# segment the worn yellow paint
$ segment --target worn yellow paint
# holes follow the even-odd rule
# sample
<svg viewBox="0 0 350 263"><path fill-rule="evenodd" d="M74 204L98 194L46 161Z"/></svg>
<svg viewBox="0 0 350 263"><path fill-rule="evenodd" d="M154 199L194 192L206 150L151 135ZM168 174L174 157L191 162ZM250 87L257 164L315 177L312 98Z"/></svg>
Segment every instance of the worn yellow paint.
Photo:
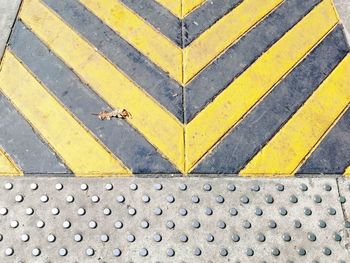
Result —
<svg viewBox="0 0 350 263"><path fill-rule="evenodd" d="M350 55L348 55L338 66L302 107L256 156L252 160L241 173L244 175L255 173L256 174L285 174L292 175L295 169L334 122L343 111L350 104Z"/></svg>
<svg viewBox="0 0 350 263"><path fill-rule="evenodd" d="M194 41L190 45L184 49L184 55L183 59L184 67L184 83L186 83L190 80L202 69L214 59L223 51L257 23L267 14L284 1L282 0L260 0L257 4L257 0L244 0L239 6L222 18L209 29L202 34Z"/></svg>
<svg viewBox="0 0 350 263"><path fill-rule="evenodd" d="M181 19L188 15L191 11L203 4L206 0L154 0L157 2L167 9L176 16Z"/></svg>
<svg viewBox="0 0 350 263"><path fill-rule="evenodd" d="M122 163L113 156L86 130L67 112L61 104L50 95L47 91L9 51L6 51L3 61L2 71L0 73L0 89L23 115L62 158L69 167L76 175L80 176L97 175L128 174L129 172L122 164Z"/></svg>
<svg viewBox="0 0 350 263"><path fill-rule="evenodd" d="M105 23L118 33L127 41L161 68L177 81L181 84L183 79L182 74L182 49L164 36L132 11L125 6L118 0L79 0L96 15L102 19Z"/></svg>
<svg viewBox="0 0 350 263"><path fill-rule="evenodd" d="M121 71L109 62L90 45L59 19L57 15L43 5L37 0L26 0L23 4L20 16L22 20L39 38L43 40L52 51L64 60L66 64L70 67L106 101L113 107L118 108L124 108L131 112L134 117L127 120L139 131L182 172L184 169L184 164L183 125L171 114L161 107L158 103L124 75Z"/></svg>
<svg viewBox="0 0 350 263"><path fill-rule="evenodd" d="M19 167L17 167L17 166L4 151L0 148L0 176L6 176L10 175L13 176L18 175L16 176L23 175L23 173Z"/></svg>
<svg viewBox="0 0 350 263"><path fill-rule="evenodd" d="M204 154L233 126L289 71L337 24L338 20L331 7L330 0L326 0L320 4L264 54L249 68L239 77L233 82L221 93L186 126L186 171L189 171Z"/></svg>

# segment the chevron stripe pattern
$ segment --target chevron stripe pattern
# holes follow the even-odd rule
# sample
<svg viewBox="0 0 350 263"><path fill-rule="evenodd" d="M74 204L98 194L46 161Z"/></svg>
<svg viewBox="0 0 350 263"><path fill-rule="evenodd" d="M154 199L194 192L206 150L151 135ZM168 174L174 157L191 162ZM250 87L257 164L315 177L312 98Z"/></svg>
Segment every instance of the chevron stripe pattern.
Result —
<svg viewBox="0 0 350 263"><path fill-rule="evenodd" d="M19 14L1 62L0 77L0 175L24 175L129 176L133 174L234 174L244 176L289 176L307 174L350 174L350 51L332 0L241 0L23 0ZM100 121L93 113L116 108L127 109L133 117L122 120Z"/></svg>

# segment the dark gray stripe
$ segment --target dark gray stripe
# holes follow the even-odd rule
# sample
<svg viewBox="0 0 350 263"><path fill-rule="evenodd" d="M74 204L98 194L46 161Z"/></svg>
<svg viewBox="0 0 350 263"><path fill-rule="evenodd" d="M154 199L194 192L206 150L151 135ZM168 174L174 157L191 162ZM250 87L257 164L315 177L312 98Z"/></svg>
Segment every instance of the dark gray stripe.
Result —
<svg viewBox="0 0 350 263"><path fill-rule="evenodd" d="M56 12L79 33L83 36L101 52L113 63L149 94L173 114L183 123L182 88L175 80L173 80L164 72L124 40L111 29L79 3L75 0L44 0L45 3Z"/></svg>
<svg viewBox="0 0 350 263"><path fill-rule="evenodd" d="M31 32L25 26L22 22L17 21L10 43L10 47L14 52L30 69L40 80L43 84L49 88L66 107L81 120L84 125L88 128L129 168L135 173L175 173L178 171L164 158L156 150L144 137L131 127L125 120L107 121L100 121L96 116L90 115L105 109L109 109L108 105L86 85L82 83L78 77L60 60L44 46L44 44Z"/></svg>
<svg viewBox="0 0 350 263"><path fill-rule="evenodd" d="M318 4L321 0L286 0L284 3L253 29L238 42L230 48L212 63L194 79L189 83L185 90L185 119L186 123L190 122L195 116L199 112L209 103L237 77L262 55L266 51Z"/></svg>
<svg viewBox="0 0 350 263"><path fill-rule="evenodd" d="M192 43L197 37L209 28L224 16L230 12L240 4L244 0L208 0L201 6L193 11L184 19L183 24L184 29L183 30L183 43L185 47ZM240 26L238 25L231 25L234 26Z"/></svg>
<svg viewBox="0 0 350 263"><path fill-rule="evenodd" d="M168 10L154 0L121 0L126 6L134 11L146 21L168 38L181 48L182 46L182 21Z"/></svg>
<svg viewBox="0 0 350 263"><path fill-rule="evenodd" d="M341 26L338 26L302 62L279 84L275 87L267 97L261 102L234 128L229 133L199 165L194 171L196 173L238 173L264 146L293 115L319 86L323 81L346 55L349 51Z"/></svg>
<svg viewBox="0 0 350 263"><path fill-rule="evenodd" d="M209 28L220 19L235 8L243 0L213 0L207 1L201 6L197 8L184 18L182 21L154 0L121 0L123 3L139 15L145 20L180 47L186 47L191 43L202 33ZM183 33L183 41L181 36Z"/></svg>
<svg viewBox="0 0 350 263"><path fill-rule="evenodd" d="M346 112L328 134L316 149L301 167L296 174L343 174L348 166L350 166L350 110L347 110Z"/></svg>
<svg viewBox="0 0 350 263"><path fill-rule="evenodd" d="M25 174L40 173L63 173L68 175L72 173L64 164L61 159L57 156L47 144L42 141L40 136L35 133L33 129L17 110L11 104L0 92L0 147L4 149Z"/></svg>

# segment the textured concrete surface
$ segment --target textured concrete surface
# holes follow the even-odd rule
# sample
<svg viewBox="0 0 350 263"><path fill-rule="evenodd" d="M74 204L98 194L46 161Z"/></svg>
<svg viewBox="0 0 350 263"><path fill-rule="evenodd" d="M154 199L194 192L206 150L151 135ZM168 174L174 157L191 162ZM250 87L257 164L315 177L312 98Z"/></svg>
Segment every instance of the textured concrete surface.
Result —
<svg viewBox="0 0 350 263"><path fill-rule="evenodd" d="M0 33L1 31L0 38L0 58L1 58L7 42L13 24L16 17L21 0L0 0Z"/></svg>
<svg viewBox="0 0 350 263"><path fill-rule="evenodd" d="M348 252L349 240L349 233L345 225L343 212L348 206L349 198L348 181L342 179L340 183L346 199L339 197L337 179L332 178L248 179L237 178L215 179L203 178L143 179L139 178L121 179L44 178L22 178L0 178L0 262L106 262L232 262L236 263L265 262L310 262L341 263L350 262L350 256Z"/></svg>
<svg viewBox="0 0 350 263"><path fill-rule="evenodd" d="M334 0L335 4L341 19L346 30L346 34L349 41L350 41L350 1L348 0Z"/></svg>

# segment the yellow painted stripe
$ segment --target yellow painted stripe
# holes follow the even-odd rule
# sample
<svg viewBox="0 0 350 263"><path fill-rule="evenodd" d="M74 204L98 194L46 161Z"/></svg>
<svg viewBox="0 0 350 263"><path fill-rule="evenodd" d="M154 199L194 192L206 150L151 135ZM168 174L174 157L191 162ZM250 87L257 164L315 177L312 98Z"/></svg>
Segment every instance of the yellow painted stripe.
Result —
<svg viewBox="0 0 350 263"><path fill-rule="evenodd" d="M180 171L184 171L184 162L183 125L172 115L165 110L161 106L138 87L102 56L96 52L94 48L81 38L51 11L37 0L26 0L23 4L20 16L24 23L40 38L46 43L48 47L60 57L87 83L107 102L113 107L127 109L134 117L127 120L137 129L171 161L173 162Z"/></svg>
<svg viewBox="0 0 350 263"><path fill-rule="evenodd" d="M337 18L331 7L331 0L326 0L319 5L263 55L249 68L220 94L216 97L214 101L210 104L189 123L186 128L186 170L188 170L235 124L291 69L337 24Z"/></svg>
<svg viewBox="0 0 350 263"><path fill-rule="evenodd" d="M9 175L13 175L11 176L18 175L23 175L23 173L4 151L0 148L0 176Z"/></svg>
<svg viewBox="0 0 350 263"><path fill-rule="evenodd" d="M184 0L156 0L156 2L157 2L167 9L172 13L178 17L178 18L182 18L182 1Z"/></svg>
<svg viewBox="0 0 350 263"><path fill-rule="evenodd" d="M200 6L206 2L206 0L183 0L182 7L182 17L184 17L190 13L192 11Z"/></svg>
<svg viewBox="0 0 350 263"><path fill-rule="evenodd" d="M350 104L350 55L348 55L339 65L316 91L304 105L273 138L252 160L241 173L242 175L253 174L292 174L295 169L320 139L343 111Z"/></svg>
<svg viewBox="0 0 350 263"><path fill-rule="evenodd" d="M337 124L343 116L350 108L350 103L337 118L332 124L328 129L322 136L318 141L311 149L308 153L298 165L294 170L292 173L293 175L297 173L300 169L308 160L319 146L320 146L323 141ZM271 174L271 176L275 176L277 175ZM287 175L290 176L290 175L291 174Z"/></svg>
<svg viewBox="0 0 350 263"><path fill-rule="evenodd" d="M348 177L350 176L350 166L345 170L344 175Z"/></svg>
<svg viewBox="0 0 350 263"><path fill-rule="evenodd" d="M129 172L120 161L115 159L102 145L69 114L64 107L53 98L47 91L22 65L9 51L6 51L3 61L2 71L0 73L0 89L23 115L60 156L76 175L96 175L125 174Z"/></svg>
<svg viewBox="0 0 350 263"><path fill-rule="evenodd" d="M92 136L82 127L79 124L56 100L52 98L36 80L20 63L10 52L6 52L3 60L4 64L0 77L0 89L34 126L57 152L65 160L67 164L78 176L83 175L85 176L97 174L102 175L130 173L121 162L112 157L97 141L97 139Z"/></svg>
<svg viewBox="0 0 350 263"><path fill-rule="evenodd" d="M185 17L189 13L196 8L203 4L206 0L155 0L164 7L168 9L168 10L179 18L181 19Z"/></svg>
<svg viewBox="0 0 350 263"><path fill-rule="evenodd" d="M180 83L182 83L182 49L164 36L132 11L125 6L118 0L81 0L79 1L92 11L95 15L99 17L110 27L142 53L149 58L173 78Z"/></svg>
<svg viewBox="0 0 350 263"><path fill-rule="evenodd" d="M184 49L184 83L187 83L191 79L202 69L223 51L240 37L272 10L277 6L283 2L283 0L261 0L257 2L256 0L245 0L240 5L225 16L216 23L209 29L202 34L190 45Z"/></svg>

